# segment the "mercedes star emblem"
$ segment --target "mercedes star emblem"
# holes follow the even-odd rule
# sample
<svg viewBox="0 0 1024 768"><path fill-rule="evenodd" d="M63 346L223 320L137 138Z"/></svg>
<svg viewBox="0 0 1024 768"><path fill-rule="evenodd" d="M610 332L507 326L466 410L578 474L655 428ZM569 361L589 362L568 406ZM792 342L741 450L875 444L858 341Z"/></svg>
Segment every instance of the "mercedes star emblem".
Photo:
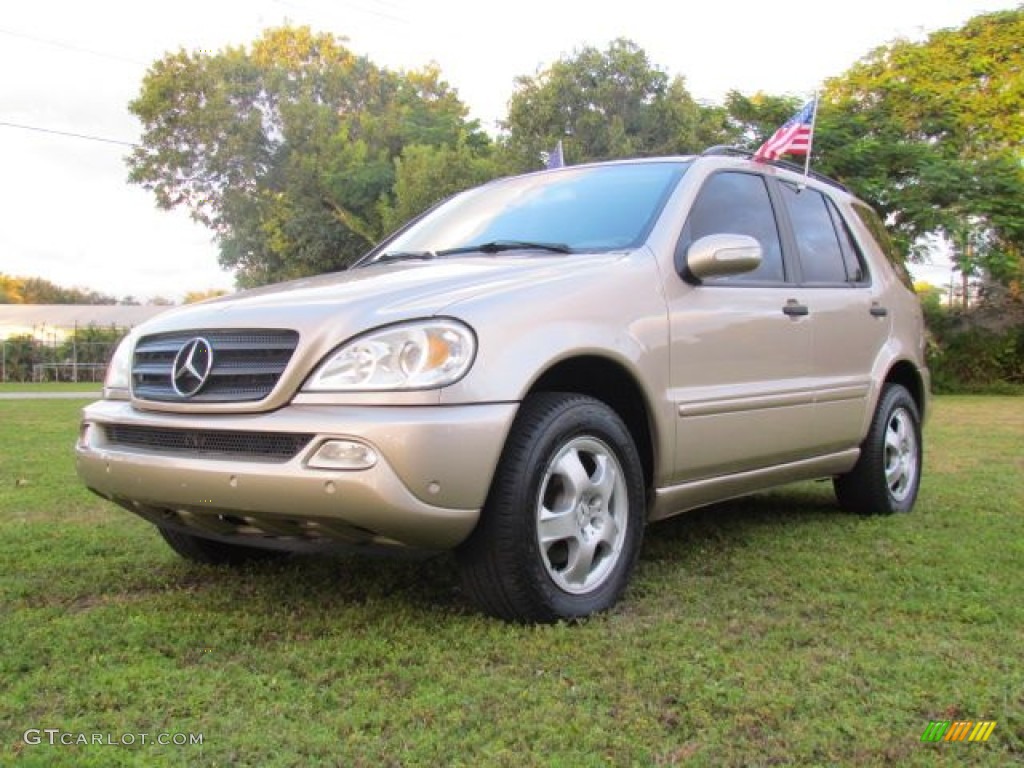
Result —
<svg viewBox="0 0 1024 768"><path fill-rule="evenodd" d="M208 378L213 365L213 350L210 342L201 337L196 337L185 343L178 352L173 363L172 376L172 385L176 393L184 398L192 397L201 390Z"/></svg>

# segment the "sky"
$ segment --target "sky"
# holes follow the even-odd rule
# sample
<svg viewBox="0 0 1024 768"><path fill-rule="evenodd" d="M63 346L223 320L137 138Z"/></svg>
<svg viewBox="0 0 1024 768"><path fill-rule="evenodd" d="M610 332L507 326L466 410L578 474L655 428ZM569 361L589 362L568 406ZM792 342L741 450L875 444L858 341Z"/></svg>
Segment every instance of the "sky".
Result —
<svg viewBox="0 0 1024 768"><path fill-rule="evenodd" d="M730 3L636 0L627 3L521 0L506 5L456 0L176 0L170 3L111 0L36 0L2 5L0 17L0 122L105 138L100 142L0 125L0 274L41 277L66 287L77 286L123 298L180 300L185 292L233 288L233 275L219 268L212 234L181 211L159 211L150 192L127 182L124 143L138 141L142 130L126 106L138 93L148 65L177 48L211 50L252 42L267 28L285 23L302 24L346 38L350 49L392 69L416 69L434 61L483 127L494 133L519 75L529 76L587 44L603 48L616 37L628 37L645 50L653 63L672 75L683 75L696 99L719 103L728 90L809 96L824 79L838 75L873 48L900 37L920 39L933 30L959 25L976 14L1017 7L1017 0L862 0L858 3L824 3L819 0L790 0L780 14L769 3L734 0ZM938 267L920 274L935 284L948 284L948 268Z"/></svg>

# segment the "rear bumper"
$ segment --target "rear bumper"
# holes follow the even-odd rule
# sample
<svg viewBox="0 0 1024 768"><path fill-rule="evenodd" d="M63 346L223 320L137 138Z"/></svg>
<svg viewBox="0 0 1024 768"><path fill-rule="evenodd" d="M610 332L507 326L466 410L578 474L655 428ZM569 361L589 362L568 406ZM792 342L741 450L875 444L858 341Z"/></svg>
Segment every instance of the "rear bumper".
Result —
<svg viewBox="0 0 1024 768"><path fill-rule="evenodd" d="M506 403L460 406L386 407L290 406L271 413L223 416L170 414L136 411L128 402L102 401L85 408L76 453L77 472L88 488L150 520L203 535L263 541L278 547L302 549L312 542L384 542L430 549L452 548L469 535L479 517L499 455L518 405ZM293 457L285 460L202 454L114 444L106 427L113 425L176 430L219 430L260 434L313 434L313 438ZM379 458L373 467L357 470L326 470L309 466L310 457L328 439L355 439L371 445Z"/></svg>

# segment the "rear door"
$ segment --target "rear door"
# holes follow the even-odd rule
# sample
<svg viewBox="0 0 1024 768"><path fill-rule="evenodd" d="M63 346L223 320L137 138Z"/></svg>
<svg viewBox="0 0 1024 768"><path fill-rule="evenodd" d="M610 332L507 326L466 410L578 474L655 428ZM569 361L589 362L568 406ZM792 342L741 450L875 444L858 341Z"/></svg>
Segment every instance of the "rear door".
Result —
<svg viewBox="0 0 1024 768"><path fill-rule="evenodd" d="M872 370L889 335L891 319L881 299L879 286L872 281L864 259L835 203L819 190L780 181L778 187L792 235L789 245L796 252L800 303L807 307L810 336L810 374L817 407L812 449L818 454L851 447L859 443L870 392Z"/></svg>

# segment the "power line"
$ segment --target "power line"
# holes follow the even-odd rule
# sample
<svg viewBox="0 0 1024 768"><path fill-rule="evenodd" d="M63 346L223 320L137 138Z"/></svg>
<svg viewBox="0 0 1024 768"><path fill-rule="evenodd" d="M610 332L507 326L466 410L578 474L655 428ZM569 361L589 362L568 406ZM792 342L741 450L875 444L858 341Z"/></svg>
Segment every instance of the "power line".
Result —
<svg viewBox="0 0 1024 768"><path fill-rule="evenodd" d="M0 34L23 39L50 46L87 54L103 58L130 63L142 66L149 66L144 62L115 54L107 53L63 42L42 38L12 30L0 28Z"/></svg>
<svg viewBox="0 0 1024 768"><path fill-rule="evenodd" d="M95 136L39 127L0 121L0 126L16 128L29 131L58 135L93 141L133 147L141 147L137 143L118 140Z"/></svg>

